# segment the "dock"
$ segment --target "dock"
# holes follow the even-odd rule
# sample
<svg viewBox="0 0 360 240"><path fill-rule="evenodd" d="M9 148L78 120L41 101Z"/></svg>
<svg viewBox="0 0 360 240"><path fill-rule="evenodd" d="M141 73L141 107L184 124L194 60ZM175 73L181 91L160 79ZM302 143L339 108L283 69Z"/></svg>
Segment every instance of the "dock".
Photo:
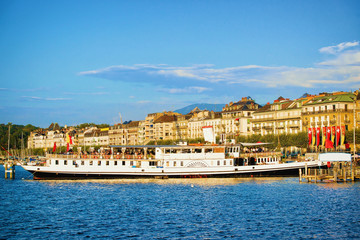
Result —
<svg viewBox="0 0 360 240"><path fill-rule="evenodd" d="M360 180L360 166L354 166L350 163L340 162L336 162L332 163L331 167L325 168L309 168L305 167L305 169L299 169L299 182L317 183L324 182L351 182L355 181Z"/></svg>

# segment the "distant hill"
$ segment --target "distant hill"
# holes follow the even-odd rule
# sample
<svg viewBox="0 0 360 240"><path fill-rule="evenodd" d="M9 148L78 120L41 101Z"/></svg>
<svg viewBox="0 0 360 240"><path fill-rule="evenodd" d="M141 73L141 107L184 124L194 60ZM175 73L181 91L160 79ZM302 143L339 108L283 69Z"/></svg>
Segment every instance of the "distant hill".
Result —
<svg viewBox="0 0 360 240"><path fill-rule="evenodd" d="M197 104L193 104L180 109L173 111L175 112L183 114L187 114L191 111L196 107L197 107L201 110L207 110L211 111L218 112L222 111L222 108L227 104L211 104L203 103L199 103Z"/></svg>

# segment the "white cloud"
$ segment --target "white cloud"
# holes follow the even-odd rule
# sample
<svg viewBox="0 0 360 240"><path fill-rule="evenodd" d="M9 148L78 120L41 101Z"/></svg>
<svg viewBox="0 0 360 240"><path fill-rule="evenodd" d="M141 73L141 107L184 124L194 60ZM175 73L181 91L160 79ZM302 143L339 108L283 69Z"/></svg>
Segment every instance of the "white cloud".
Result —
<svg viewBox="0 0 360 240"><path fill-rule="evenodd" d="M360 84L360 50L358 49L343 51L345 49L359 45L359 42L348 42L324 48L320 52L336 52L337 54L326 60L316 64L312 67L270 66L249 65L224 68L216 68L212 65L194 65L186 67L171 66L163 64L156 65L144 64L139 64L131 66L112 66L107 68L79 73L80 75L91 76L108 79L116 81L146 83L152 85L157 86L159 91L175 94L179 94L200 93L221 87L231 89L231 84L271 88L292 86L297 87L311 88L331 85L340 85L351 88Z"/></svg>
<svg viewBox="0 0 360 240"><path fill-rule="evenodd" d="M359 45L359 41L355 41L353 42L344 42L334 46L330 46L321 48L318 50L322 53L333 54L336 54L343 51L344 50L348 48L354 47Z"/></svg>
<svg viewBox="0 0 360 240"><path fill-rule="evenodd" d="M319 65L360 65L360 51L347 51L349 52L345 52L339 55L337 58L329 60L319 63Z"/></svg>
<svg viewBox="0 0 360 240"><path fill-rule="evenodd" d="M185 88L160 88L157 90L164 92L171 93L169 94L174 94L197 93L203 93L201 92L212 90L212 89L204 87L187 87Z"/></svg>
<svg viewBox="0 0 360 240"><path fill-rule="evenodd" d="M44 101L64 101L71 100L71 98L47 98L32 96L22 96L22 98L29 100Z"/></svg>

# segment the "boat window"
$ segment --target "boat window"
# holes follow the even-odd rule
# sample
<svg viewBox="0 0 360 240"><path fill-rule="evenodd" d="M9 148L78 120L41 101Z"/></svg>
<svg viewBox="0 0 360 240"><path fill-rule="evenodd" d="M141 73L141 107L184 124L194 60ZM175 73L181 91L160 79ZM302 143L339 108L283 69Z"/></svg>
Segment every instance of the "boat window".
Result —
<svg viewBox="0 0 360 240"><path fill-rule="evenodd" d="M101 161L98 161L98 166L101 166Z"/></svg>
<svg viewBox="0 0 360 240"><path fill-rule="evenodd" d="M183 166L183 162L182 160L180 165Z"/></svg>
<svg viewBox="0 0 360 240"><path fill-rule="evenodd" d="M182 149L182 153L191 153L191 149Z"/></svg>
<svg viewBox="0 0 360 240"><path fill-rule="evenodd" d="M64 165L67 165L67 160L64 160Z"/></svg>
<svg viewBox="0 0 360 240"><path fill-rule="evenodd" d="M124 161L122 161L122 165L125 166L126 164L126 162Z"/></svg>
<svg viewBox="0 0 360 240"><path fill-rule="evenodd" d="M77 165L76 161L74 159L73 164L73 165Z"/></svg>
<svg viewBox="0 0 360 240"><path fill-rule="evenodd" d="M200 149L194 149L194 153L201 153L203 151Z"/></svg>
<svg viewBox="0 0 360 240"><path fill-rule="evenodd" d="M230 165L233 165L233 163L231 159L230 161Z"/></svg>
<svg viewBox="0 0 360 240"><path fill-rule="evenodd" d="M213 149L211 148L206 148L205 151L205 153L212 153L213 151Z"/></svg>
<svg viewBox="0 0 360 240"><path fill-rule="evenodd" d="M109 161L106 161L106 165L108 166L109 165Z"/></svg>
<svg viewBox="0 0 360 240"><path fill-rule="evenodd" d="M172 153L171 152L170 149L165 149L165 153L168 154Z"/></svg>
<svg viewBox="0 0 360 240"><path fill-rule="evenodd" d="M133 161L130 161L130 166L133 166Z"/></svg>
<svg viewBox="0 0 360 240"><path fill-rule="evenodd" d="M217 165L219 166L220 165L220 161L217 161Z"/></svg>
<svg viewBox="0 0 360 240"><path fill-rule="evenodd" d="M169 167L169 161L167 161L166 164L167 167Z"/></svg>
<svg viewBox="0 0 360 240"><path fill-rule="evenodd" d="M176 161L174 161L174 168L176 165Z"/></svg>
<svg viewBox="0 0 360 240"><path fill-rule="evenodd" d="M226 160L224 160L224 165L226 165Z"/></svg>
<svg viewBox="0 0 360 240"><path fill-rule="evenodd" d="M55 165L59 165L59 160L55 160Z"/></svg>
<svg viewBox="0 0 360 240"><path fill-rule="evenodd" d="M89 164L91 167L93 165L93 161L90 161Z"/></svg>
<svg viewBox="0 0 360 240"><path fill-rule="evenodd" d="M81 162L81 165L84 165L85 163L83 159Z"/></svg>
<svg viewBox="0 0 360 240"><path fill-rule="evenodd" d="M157 166L157 161L149 161L149 166Z"/></svg>
<svg viewBox="0 0 360 240"><path fill-rule="evenodd" d="M114 165L117 166L117 161L114 161Z"/></svg>

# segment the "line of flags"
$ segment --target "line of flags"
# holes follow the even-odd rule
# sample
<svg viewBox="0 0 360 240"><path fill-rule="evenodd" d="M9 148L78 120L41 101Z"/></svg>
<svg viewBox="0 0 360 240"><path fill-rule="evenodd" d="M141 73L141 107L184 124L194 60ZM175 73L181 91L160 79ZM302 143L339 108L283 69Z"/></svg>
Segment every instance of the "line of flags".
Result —
<svg viewBox="0 0 360 240"><path fill-rule="evenodd" d="M67 148L67 152L68 152L70 148L70 144L71 145L73 144L72 139L72 138L67 132L66 136ZM53 150L51 151L55 152L57 147L56 142L54 142Z"/></svg>
<svg viewBox="0 0 360 240"><path fill-rule="evenodd" d="M336 147L345 143L345 130L346 130L345 126L330 126L328 127L320 127L308 128L308 138L309 140L308 145L311 146L325 146L325 148L332 148Z"/></svg>

